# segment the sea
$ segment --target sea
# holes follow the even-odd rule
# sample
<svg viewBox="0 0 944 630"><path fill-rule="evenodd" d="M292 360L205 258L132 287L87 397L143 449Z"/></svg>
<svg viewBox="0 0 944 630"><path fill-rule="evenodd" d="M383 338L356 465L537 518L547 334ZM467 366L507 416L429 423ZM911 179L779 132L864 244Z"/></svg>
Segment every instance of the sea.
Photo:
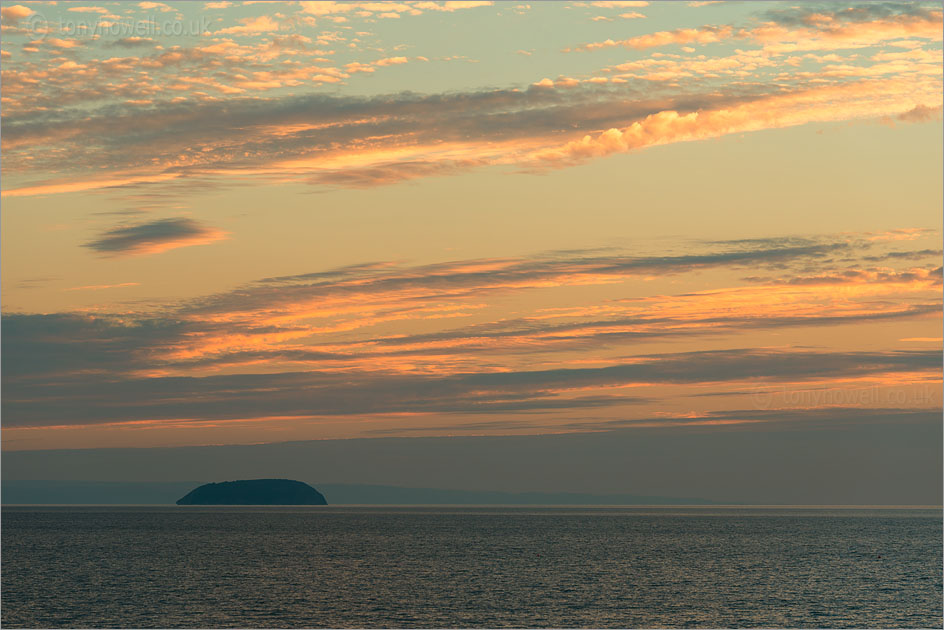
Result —
<svg viewBox="0 0 944 630"><path fill-rule="evenodd" d="M0 566L0 621L5 628L36 627L169 628L434 627L673 628L680 627L942 628L942 510L900 509L698 507L178 507L4 506L0 515L3 560Z"/></svg>

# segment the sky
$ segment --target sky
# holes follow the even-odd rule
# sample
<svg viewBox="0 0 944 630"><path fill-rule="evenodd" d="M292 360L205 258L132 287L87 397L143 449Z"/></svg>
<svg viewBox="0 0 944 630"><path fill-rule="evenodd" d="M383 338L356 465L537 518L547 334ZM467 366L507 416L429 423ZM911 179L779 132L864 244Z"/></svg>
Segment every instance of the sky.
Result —
<svg viewBox="0 0 944 630"><path fill-rule="evenodd" d="M6 478L70 477L79 468L98 471L89 479L126 478L120 452L149 452L141 480L178 479L168 469L194 447L269 449L288 442L347 451L357 464L330 481L416 485L437 475L457 488L555 490L548 439L580 446L579 470L624 444L623 473L604 468L564 490L725 495L762 500L764 489L743 476L762 461L777 498L903 502L940 498L942 379L942 7L940 3L616 2L224 2L3 2L2 15L2 443ZM449 477L441 454L448 445L473 445L465 476ZM380 466L366 444L394 445L415 467ZM488 469L491 448L515 460L501 477ZM930 436L936 447L915 450L914 435ZM671 452L677 457L653 461L646 449ZM640 481L641 462L659 471Z"/></svg>

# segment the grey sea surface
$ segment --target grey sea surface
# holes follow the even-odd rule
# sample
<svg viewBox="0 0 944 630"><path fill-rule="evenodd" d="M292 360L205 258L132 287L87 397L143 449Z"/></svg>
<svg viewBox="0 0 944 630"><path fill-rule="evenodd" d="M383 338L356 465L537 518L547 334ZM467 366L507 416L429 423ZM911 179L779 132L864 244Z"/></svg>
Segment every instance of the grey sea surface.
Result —
<svg viewBox="0 0 944 630"><path fill-rule="evenodd" d="M942 627L942 509L899 509L704 507L274 507L177 507L3 506L2 515L2 581L0 621L4 627L716 627L936 627Z"/></svg>

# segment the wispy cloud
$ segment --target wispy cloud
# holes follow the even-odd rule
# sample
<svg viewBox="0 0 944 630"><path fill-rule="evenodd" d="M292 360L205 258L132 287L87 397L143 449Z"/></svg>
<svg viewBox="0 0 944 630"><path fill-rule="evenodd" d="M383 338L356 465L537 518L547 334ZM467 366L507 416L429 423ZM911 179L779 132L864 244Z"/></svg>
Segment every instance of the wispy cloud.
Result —
<svg viewBox="0 0 944 630"><path fill-rule="evenodd" d="M914 379L923 375L929 385L941 376L937 350L888 352L822 352L745 349L639 356L632 362L597 368L534 370L440 376L398 376L380 373L289 372L274 374L239 374L220 376L129 379L99 382L90 396L88 378L58 379L55 396L38 396L46 387L35 381L22 381L4 395L4 409L15 426L54 424L89 424L120 421L201 419L205 420L279 416L355 416L365 414L413 413L485 413L634 405L648 401L645 397L618 393L627 386L666 384L695 384L839 381L870 376L907 375Z"/></svg>
<svg viewBox="0 0 944 630"><path fill-rule="evenodd" d="M71 287L63 290L70 291L76 291L93 290L93 291L117 288L123 288L141 285L137 282L126 282L124 283L97 285L90 285Z"/></svg>
<svg viewBox="0 0 944 630"><path fill-rule="evenodd" d="M149 313L6 314L4 320L4 411L21 426L132 421L171 421L388 414L475 414L650 406L666 395L659 388L708 385L732 395L749 385L804 382L833 388L865 380L890 386L940 381L939 352L932 350L847 351L796 347L769 348L736 346L731 349L684 352L640 353L633 348L650 340L715 339L714 344L735 344L751 331L817 328L940 318L941 273L938 250L903 251L892 241L829 237L792 237L699 244L700 251L631 256L590 251L556 252L530 258L482 259L416 266L388 263L368 263L306 274L268 278L231 291L166 306ZM605 286L694 273L751 272L766 270L768 277L748 276L742 286L721 286L692 293L598 300L565 307L535 306L510 318L490 306L505 297L568 287ZM914 254L891 258L910 265L899 269L862 266L863 258L896 253ZM576 359L592 347L593 356Z"/></svg>
<svg viewBox="0 0 944 630"><path fill-rule="evenodd" d="M211 243L226 238L225 232L204 226L194 220L185 218L172 218L134 225L116 227L105 232L84 246L105 255L114 256L155 254L177 248Z"/></svg>
<svg viewBox="0 0 944 630"><path fill-rule="evenodd" d="M220 271L235 284L193 296L197 278L169 287L191 297L140 302L163 259L129 260L118 276L113 261L98 260L55 279L41 265L15 285L39 313L4 309L3 410L15 428L133 423L151 427L323 421L348 437L374 431L392 435L460 425L467 431L594 431L616 426L700 426L789 422L769 409L749 414L751 390L794 386L831 393L859 385L901 391L940 383L941 252L936 231L914 227L876 231L870 207L848 233L631 245L527 254L523 249L406 261L378 260L331 269L278 267L280 275L246 283L245 264ZM53 27L57 13L92 23L117 19L98 6L45 5L50 21L43 30L29 5L3 6L3 196L17 206L54 202L21 197L96 192L121 197L122 206L96 208L97 233L84 236L86 252L107 258L153 254L227 238L180 198L198 191L259 184L290 193L334 187L367 188L490 168L516 174L542 173L621 153L758 131L841 121L925 124L941 119L941 7L923 3L870 3L853 6L736 5L719 11L637 2L582 2L535 9L534 20L567 11L595 36L554 40L572 53L557 60L522 36L480 62L509 64L498 74L479 71L464 82L452 69L476 68L447 41L399 41L401 23L451 25L461 12L515 33L522 8L481 2L361 2L281 3L277 11L213 1L208 26L194 35L172 37L152 31L94 36ZM747 236L766 219L765 198L738 174L729 184L758 196L736 233ZM178 5L146 2L121 8L122 19L178 18ZM489 76L513 77L504 87L477 87ZM77 306L52 313L43 299ZM371 193L347 192L331 198L371 197ZM258 244L278 248L261 235L248 235ZM392 417L363 427L361 418ZM685 176L666 172L671 186ZM685 20L663 22L673 10Z"/></svg>
<svg viewBox="0 0 944 630"><path fill-rule="evenodd" d="M34 148L50 144L70 148L70 164L78 160L110 170L112 176L102 180L86 177L3 190L4 197L91 189L149 180L232 175L290 178L324 184L375 185L484 165L515 165L528 169L562 166L576 161L657 145L719 137L723 135L816 122L897 115L938 99L939 79L922 84L891 78L765 94L687 96L678 100L635 100L622 98L619 89L593 86L561 90L536 86L526 91L506 90L427 97L408 95L373 98L310 96L270 100L250 99L200 105L164 105L159 109L138 108L85 118L82 125L48 116L41 121L10 118L4 125L9 168L16 170L25 156L49 169L66 167L55 152L39 159ZM580 128L606 130L589 134L573 131ZM111 135L108 143L97 143L98 134ZM239 147L252 147L251 159Z"/></svg>
<svg viewBox="0 0 944 630"><path fill-rule="evenodd" d="M134 185L147 181L243 180L248 177L332 186L368 187L498 165L533 172L647 147L816 122L870 119L924 122L938 118L941 105L941 11L932 5L875 3L847 9L782 9L766 11L744 24L712 24L645 33L626 39L591 42L570 50L625 49L635 57L588 73L533 78L528 86L423 94L403 93L358 97L305 93L302 86L341 85L356 76L367 77L425 57L384 50L344 62L336 59L339 45L360 48L347 31L308 30L304 20L452 11L485 5L481 3L352 3L303 3L301 14L241 18L194 45L156 48L143 38L121 38L106 45L140 48L140 56L88 55L57 59L55 68L24 58L4 66L4 173L31 182L5 186L3 196L26 196ZM736 41L740 47L726 55L704 56L695 49L723 41ZM662 46L680 46L680 53L635 53ZM616 11L627 3L593 3Z"/></svg>
<svg viewBox="0 0 944 630"><path fill-rule="evenodd" d="M717 43L729 39L752 40L763 45L766 52L776 54L806 50L856 48L875 45L885 41L913 37L941 40L942 13L941 8L923 4L875 3L836 10L814 10L806 7L767 12L768 20L757 26L747 27L736 27L729 25L707 25L695 28L683 28L642 35L622 40L608 40L585 44L568 51L589 51L617 47L639 50L669 45Z"/></svg>
<svg viewBox="0 0 944 630"><path fill-rule="evenodd" d="M453 12L459 10L490 6L494 2L483 0L451 0L442 2L428 1L413 1L407 0L402 2L367 2L301 1L300 5L305 13L320 16L349 13L355 13L363 17L379 16L383 17L392 14L419 15L426 11Z"/></svg>

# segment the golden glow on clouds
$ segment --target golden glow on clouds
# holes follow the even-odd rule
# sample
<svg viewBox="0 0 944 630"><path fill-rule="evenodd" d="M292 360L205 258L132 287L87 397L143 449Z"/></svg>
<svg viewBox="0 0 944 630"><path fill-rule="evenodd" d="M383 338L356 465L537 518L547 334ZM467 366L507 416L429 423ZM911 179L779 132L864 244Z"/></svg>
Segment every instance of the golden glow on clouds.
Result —
<svg viewBox="0 0 944 630"><path fill-rule="evenodd" d="M514 166L526 170L564 166L587 159L654 146L820 122L868 119L915 121L940 116L942 11L917 4L888 9L876 5L830 11L784 10L779 17L753 26L715 25L655 32L623 40L590 43L577 48L590 58L596 50L621 47L636 52L636 58L576 77L534 78L527 93L512 87L522 104L482 110L478 125L468 107L449 113L447 100L424 103L412 97L389 97L390 104L365 115L361 102L320 114L306 108L256 120L251 113L266 105L241 102L239 108L200 116L198 105L209 106L231 99L270 98L273 111L283 111L293 97L265 96L269 91L349 81L353 74L412 63L430 63L429 57L392 54L335 66L330 64L345 31L312 30L310 37L298 31L308 18L295 16L240 18L236 25L210 32L212 43L169 49L145 47L141 56L64 59L56 70L24 59L4 71L5 173L42 173L42 161L55 171L77 171L45 182L4 187L4 197L84 191L199 176L242 177L261 174L271 181L300 181L316 185L364 187L458 172L485 166ZM301 4L301 14L341 20L346 13L365 19L484 7L490 3L351 3ZM128 99L120 114L46 121L51 104L41 106L52 88L77 100ZM521 121L544 98L552 116L564 111L556 105L573 98L576 114L544 128L495 124L521 106ZM163 123L181 128L133 149L135 159L148 162L148 170L130 169L115 151L122 148L120 138ZM645 115L624 114L621 123L594 129L592 121L602 116L615 123L628 104L620 90L641 82L656 96ZM78 169L69 147L89 153L89 160L103 160L110 176ZM712 56L699 51L732 42L745 47ZM743 95L729 103L712 104L725 91ZM192 106L166 115L160 110L184 103ZM695 97L680 82L690 83L703 97ZM681 52L647 52L682 45ZM690 105L685 110L671 107L673 99ZM608 92L586 92L603 84ZM658 110L658 98L670 104ZM209 121L219 133L207 133ZM46 147L42 156L30 149Z"/></svg>
<svg viewBox="0 0 944 630"><path fill-rule="evenodd" d="M258 309L196 315L196 319L227 323L228 331L190 335L181 346L170 348L165 359L182 362L180 374L198 375L205 368L188 368L185 361L216 356L213 371L227 370L226 353L271 352L269 368L307 365L314 369L382 369L392 372L450 373L460 361L464 369L496 369L494 352L504 352L508 368L527 365L529 359L516 354L569 348L583 340L659 335L731 333L746 325L762 326L789 319L792 326L815 325L826 319L910 316L939 317L935 312L913 312L913 297L930 301L940 292L940 271L919 267L897 271L890 269L846 269L841 272L789 277L776 283L715 289L680 295L665 295L564 308L538 309L533 313L517 312L518 329L503 329L500 335L475 333L477 323L437 339L376 333L380 324L428 322L433 319L470 318L479 310L484 317L495 310L488 305L490 295L510 291L520 292L552 287L616 283L618 292L635 274L594 275L568 274L540 281L490 282L487 277L456 292L422 288L385 292L373 283L341 283L334 288L345 292L342 298L320 297L299 302L267 303ZM471 275L508 266L506 261L459 263L450 273ZM282 358L291 351L339 354L328 361ZM455 350L485 352L478 360L475 355L455 356ZM362 338L351 338L350 332L360 332ZM232 330L265 331L236 333Z"/></svg>
<svg viewBox="0 0 944 630"><path fill-rule="evenodd" d="M68 358L38 368L61 384L54 390L64 401L81 394L88 411L49 399L46 411L30 401L37 374L8 375L7 405L37 418L5 428L15 448L75 439L81 425L86 437L120 445L135 440L162 444L234 442L383 435L514 434L604 430L615 427L721 426L785 421L793 414L834 409L932 408L939 403L941 376L937 350L908 350L897 344L903 330L938 330L941 324L939 251L921 249L922 239L936 240L936 234L904 229L863 235L734 243L679 255L639 257L583 252L526 259L487 259L414 267L386 263L264 280L236 290L144 314L115 314L52 319L13 315L11 324L25 326L19 337ZM704 290L622 297L660 280L697 276ZM600 293L567 306L545 306L541 296L590 286ZM891 339L867 352L860 335L887 328ZM83 345L85 357L71 356L73 342ZM732 273L741 276L739 285L729 285ZM816 339L829 339L831 346L815 346Z"/></svg>
<svg viewBox="0 0 944 630"><path fill-rule="evenodd" d="M40 4L3 6L3 198L7 217L51 217L35 232L43 264L70 259L57 252L68 232L89 261L81 278L39 272L19 279L17 297L50 290L76 306L59 312L4 308L4 448L232 443L390 435L515 435L653 427L703 427L846 421L861 409L894 414L940 407L941 264L939 207L922 223L870 216L833 230L811 220L788 231L765 229L771 199L748 173L731 172L724 184L739 205L723 215L716 202L678 212L713 212L731 224L732 240L712 242L682 219L670 245L637 253L608 228L572 247L616 247L534 253L523 245L505 252L470 237L445 244L435 258L409 263L410 248L427 234L383 215L385 200L364 190L383 185L422 186L445 175L464 185L475 170L508 174L493 202L507 213L569 212L572 224L610 212L636 213L642 231L656 203L636 196L635 171L602 183L591 171L569 170L579 194L602 185L625 205L603 208L598 196L580 194L548 209L517 188L525 173L544 175L611 156L671 145L683 158L745 134L822 123L855 123L891 133L940 121L942 108L942 11L933 5L868 3L836 7L737 5L728 24L702 19L701 3L606 2L530 6L484 2L300 2L263 14L250 4L207 3L211 26L190 38L134 35L118 39L30 26ZM505 73L500 48L477 60L458 42L382 40L385 25L417 29L527 19L528 11L571 11L591 26L547 35L545 50L511 40L507 56L525 64ZM286 245L261 226L298 219L280 203L300 190L311 194L311 247L265 279L226 269L213 252L230 248L253 270ZM370 220L389 221L389 242L380 262L349 261L337 226ZM189 8L155 3L102 7L45 5L42 10L119 21L148 11L177 16ZM851 204L847 177L808 193L828 211L853 214ZM210 189L265 191L263 203L204 204ZM421 198L448 221L462 186ZM216 274L217 286L201 295L185 292L188 274ZM664 188L688 186L688 161L656 178ZM496 243L514 243L518 233L483 210ZM312 263L319 247L336 253L342 267ZM914 191L900 186L895 202L914 211ZM21 247L18 259L4 253L5 270L28 267ZM929 135L911 148L939 148L940 138ZM670 10L685 18L668 25Z"/></svg>
<svg viewBox="0 0 944 630"><path fill-rule="evenodd" d="M675 111L663 111L649 116L623 129L610 129L595 136L587 135L560 148L538 152L535 158L552 162L573 161L669 143L709 139L729 134L793 126L809 123L904 114L914 108L915 99L926 100L940 106L939 82L923 86L923 93L917 92L915 83L896 80L884 80L875 82L863 82L837 87L816 88L788 95L768 97L752 103L720 110L695 112L682 115Z"/></svg>

